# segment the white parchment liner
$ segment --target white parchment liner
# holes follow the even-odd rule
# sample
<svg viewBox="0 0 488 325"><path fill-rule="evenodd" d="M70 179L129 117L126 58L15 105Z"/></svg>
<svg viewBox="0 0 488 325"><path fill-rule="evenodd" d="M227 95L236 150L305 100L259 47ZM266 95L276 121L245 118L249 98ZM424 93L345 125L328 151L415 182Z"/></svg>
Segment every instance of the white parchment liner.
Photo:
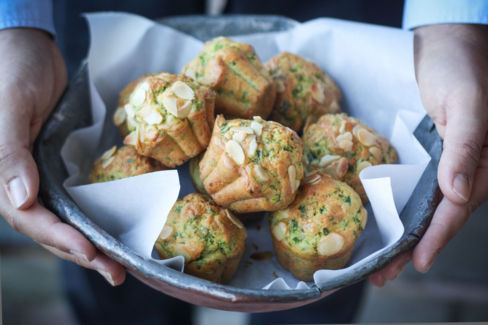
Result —
<svg viewBox="0 0 488 325"><path fill-rule="evenodd" d="M366 262L397 241L405 231L398 215L408 200L430 159L412 133L425 114L415 80L413 62L413 33L397 29L332 19L321 18L304 23L286 32L268 33L231 37L236 40L252 44L263 62L282 51L289 51L314 61L330 74L343 91L344 98L341 104L343 110L365 122L382 134L389 137L399 154L401 164L374 166L363 170L360 176L371 203L366 205L369 215L368 224L358 240L348 267ZM93 160L112 145L121 142L121 138L111 119L120 91L126 84L145 73L165 71L177 74L202 49L203 43L192 37L139 16L123 13L96 13L87 16L91 34L91 44L88 59L88 69L94 126L74 131L66 140L61 153L70 174L64 185L77 204L94 222L142 256L151 258L155 241L182 186L181 196L193 192L186 165L174 170L153 173L106 183L85 185ZM283 289L306 288L309 284L297 280L279 265L275 257L262 261L253 260L249 256L255 252L273 251L266 217L261 222L248 228L247 248L238 271L229 285L238 287ZM346 270L320 270L314 274L315 283L320 286ZM183 267L183 258L171 258L172 265Z"/></svg>

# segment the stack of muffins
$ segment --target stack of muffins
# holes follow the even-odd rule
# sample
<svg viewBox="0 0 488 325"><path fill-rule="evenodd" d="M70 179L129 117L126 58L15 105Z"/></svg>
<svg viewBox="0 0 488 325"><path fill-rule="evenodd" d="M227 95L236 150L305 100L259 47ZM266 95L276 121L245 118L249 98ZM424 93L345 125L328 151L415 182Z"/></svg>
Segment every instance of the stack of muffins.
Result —
<svg viewBox="0 0 488 325"><path fill-rule="evenodd" d="M196 58L184 67L181 75L165 73L147 74L130 83L122 92L113 120L124 138L124 147L112 147L95 162L89 182L104 182L179 166L189 160L192 179L198 193L191 194L175 203L155 245L161 259L180 255L185 258L185 272L216 282L225 283L231 279L245 250L246 230L243 222L249 212L269 211L270 232L278 261L299 280L312 281L315 270L344 268L350 257L356 240L366 225L367 213L363 206L367 198L358 176L362 169L374 165L397 162L396 151L385 138L357 119L340 112L341 91L331 78L314 63L291 53L281 53L263 65L251 45L235 42L222 36L206 43Z"/></svg>

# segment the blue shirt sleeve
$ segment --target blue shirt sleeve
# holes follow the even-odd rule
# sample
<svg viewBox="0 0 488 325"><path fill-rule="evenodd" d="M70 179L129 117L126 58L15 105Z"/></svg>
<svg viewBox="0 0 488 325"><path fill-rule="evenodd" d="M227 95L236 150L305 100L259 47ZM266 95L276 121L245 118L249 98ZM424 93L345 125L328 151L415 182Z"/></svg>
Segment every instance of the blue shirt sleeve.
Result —
<svg viewBox="0 0 488 325"><path fill-rule="evenodd" d="M0 0L0 29L19 27L26 27L42 29L54 35L55 33L53 18L53 9L51 0Z"/></svg>
<svg viewBox="0 0 488 325"><path fill-rule="evenodd" d="M461 23L484 24L488 24L488 0L406 0L405 3L403 21L403 28L407 29L411 29L425 25L448 23Z"/></svg>

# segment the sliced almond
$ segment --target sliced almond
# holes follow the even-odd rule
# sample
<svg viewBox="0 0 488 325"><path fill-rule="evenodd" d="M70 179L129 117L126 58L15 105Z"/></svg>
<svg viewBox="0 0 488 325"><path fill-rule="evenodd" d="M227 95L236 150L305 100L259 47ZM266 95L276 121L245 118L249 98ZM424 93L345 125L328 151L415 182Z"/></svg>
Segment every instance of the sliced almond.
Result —
<svg viewBox="0 0 488 325"><path fill-rule="evenodd" d="M342 120L344 121L341 121L341 122L339 130L340 133L345 133L346 131L346 123L347 125L346 121Z"/></svg>
<svg viewBox="0 0 488 325"><path fill-rule="evenodd" d="M357 135L358 140L364 145L367 146L371 146L375 144L376 144L376 138L377 138L374 134L363 128L362 128L358 130Z"/></svg>
<svg viewBox="0 0 488 325"><path fill-rule="evenodd" d="M287 219L289 216L289 210L287 209L283 209L285 210L280 210L276 212L275 211L275 216L276 216L281 219Z"/></svg>
<svg viewBox="0 0 488 325"><path fill-rule="evenodd" d="M152 125L161 123L163 121L163 117L162 116L159 112L156 107L152 106L146 106L141 110L140 115L147 124Z"/></svg>
<svg viewBox="0 0 488 325"><path fill-rule="evenodd" d="M318 253L323 256L329 256L333 255L337 253L343 248L344 244L344 239L341 235L334 232L326 236L321 238L322 239L318 242L317 249Z"/></svg>
<svg viewBox="0 0 488 325"><path fill-rule="evenodd" d="M147 83L143 83L136 87L135 91L130 95L129 102L133 105L138 106L142 105L145 101L147 93L147 90L149 90L149 86Z"/></svg>
<svg viewBox="0 0 488 325"><path fill-rule="evenodd" d="M315 83L311 88L312 98L318 102L318 103L322 104L325 102L326 98L324 93L325 91L324 86L320 83Z"/></svg>
<svg viewBox="0 0 488 325"><path fill-rule="evenodd" d="M369 152L372 154L376 161L381 162L383 158L383 155L381 151L378 147L374 146L373 146L369 148Z"/></svg>
<svg viewBox="0 0 488 325"><path fill-rule="evenodd" d="M264 122L264 121L261 116L253 116L253 120L258 122L262 122L260 123Z"/></svg>
<svg viewBox="0 0 488 325"><path fill-rule="evenodd" d="M233 130L238 131L242 133L247 134L249 135L254 134L254 130L250 127L242 126L236 126L238 127L234 127Z"/></svg>
<svg viewBox="0 0 488 325"><path fill-rule="evenodd" d="M296 169L294 165L290 165L288 168L288 173L291 190L293 192L296 190L297 186L296 173Z"/></svg>
<svg viewBox="0 0 488 325"><path fill-rule="evenodd" d="M277 240L282 240L284 237L286 233L287 229L285 223L281 222L279 222L272 228L273 234Z"/></svg>
<svg viewBox="0 0 488 325"><path fill-rule="evenodd" d="M358 162L357 167L357 171L358 173L362 171L364 169L368 167L372 166L370 162L366 161L360 161L362 162Z"/></svg>
<svg viewBox="0 0 488 325"><path fill-rule="evenodd" d="M183 74L195 80L196 78L196 67L193 65L189 64L185 70Z"/></svg>
<svg viewBox="0 0 488 325"><path fill-rule="evenodd" d="M353 142L349 140L340 140L338 144L339 148L343 149L346 152L350 152L352 150L353 146Z"/></svg>
<svg viewBox="0 0 488 325"><path fill-rule="evenodd" d="M138 139L137 131L133 131L127 135L124 139L123 143L126 145L137 146L137 137Z"/></svg>
<svg viewBox="0 0 488 325"><path fill-rule="evenodd" d="M177 117L178 113L177 100L176 98L171 96L165 90L165 93L166 95L163 94L162 102L167 111L172 114L172 115Z"/></svg>
<svg viewBox="0 0 488 325"><path fill-rule="evenodd" d="M263 125L255 120L251 122L250 127L256 134L257 136L261 136L262 133Z"/></svg>
<svg viewBox="0 0 488 325"><path fill-rule="evenodd" d="M337 155L325 155L320 159L319 164L320 167L324 167L341 158L341 156Z"/></svg>
<svg viewBox="0 0 488 325"><path fill-rule="evenodd" d="M269 177L265 169L263 168L259 165L254 165L254 173L259 180L264 182L269 180Z"/></svg>
<svg viewBox="0 0 488 325"><path fill-rule="evenodd" d="M340 142L344 140L352 141L353 138L351 132L344 132L346 133L339 134L336 138L337 141Z"/></svg>
<svg viewBox="0 0 488 325"><path fill-rule="evenodd" d="M314 175L307 177L306 181L305 179L305 184L314 185L320 182L321 180L321 176L318 174L314 174Z"/></svg>
<svg viewBox="0 0 488 325"><path fill-rule="evenodd" d="M225 208L225 213L227 217L237 228L242 229L243 227L242 223L234 218L230 212L226 209Z"/></svg>
<svg viewBox="0 0 488 325"><path fill-rule="evenodd" d="M103 168L105 168L109 166L113 161L115 157L113 156L107 159L102 161L101 166Z"/></svg>
<svg viewBox="0 0 488 325"><path fill-rule="evenodd" d="M192 102L190 101L186 101L182 106L178 107L177 114L176 116L179 118L186 118L189 114L191 110L192 106Z"/></svg>
<svg viewBox="0 0 488 325"><path fill-rule="evenodd" d="M168 225L165 225L161 231L159 237L160 239L164 240L168 238L172 235L173 231L174 230L172 226Z"/></svg>
<svg viewBox="0 0 488 325"><path fill-rule="evenodd" d="M241 146L237 142L233 140L229 140L226 144L225 146L225 150L229 157L233 159L238 165L242 165L244 163L245 157L244 153Z"/></svg>
<svg viewBox="0 0 488 325"><path fill-rule="evenodd" d="M252 136L251 140L249 142L248 148L247 152L250 157L255 155L257 148L257 144L256 137L254 136Z"/></svg>
<svg viewBox="0 0 488 325"><path fill-rule="evenodd" d="M114 123L117 127L123 124L126 120L127 114L126 116L125 108L123 107L118 107L115 112L113 118Z"/></svg>
<svg viewBox="0 0 488 325"><path fill-rule="evenodd" d="M150 127L145 128L144 133L144 137L146 140L153 141L157 138L159 134L159 130L155 127L154 126L150 126Z"/></svg>
<svg viewBox="0 0 488 325"><path fill-rule="evenodd" d="M106 160L112 157L116 151L117 149L118 148L114 145L109 149L104 152L100 158L102 160Z"/></svg>
<svg viewBox="0 0 488 325"><path fill-rule="evenodd" d="M235 141L239 143L242 143L247 135L247 134L240 131L236 131L234 134L233 132L232 139Z"/></svg>
<svg viewBox="0 0 488 325"><path fill-rule="evenodd" d="M185 83L181 81L175 81L171 87L175 95L182 99L189 100L195 99L194 98L194 92L192 88L190 86Z"/></svg>

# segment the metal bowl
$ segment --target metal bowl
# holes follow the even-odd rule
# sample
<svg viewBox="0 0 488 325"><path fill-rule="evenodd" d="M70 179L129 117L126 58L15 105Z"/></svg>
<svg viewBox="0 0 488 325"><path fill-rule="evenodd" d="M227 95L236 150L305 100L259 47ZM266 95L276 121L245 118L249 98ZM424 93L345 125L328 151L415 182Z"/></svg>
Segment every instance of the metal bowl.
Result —
<svg viewBox="0 0 488 325"><path fill-rule="evenodd" d="M50 118L45 124L35 145L35 158L38 164L40 176L40 196L47 207L86 236L101 251L126 267L129 272L143 282L157 290L190 303L219 309L248 312L262 312L282 310L305 305L320 299L341 288L357 282L387 265L394 257L412 248L423 234L438 203L439 193L437 179L437 168L442 148L441 141L430 118L426 116L415 131L415 135L432 158L414 192L400 216L405 228L404 234L397 243L362 267L353 267L345 274L328 282L322 288L314 285L308 290L274 290L246 289L213 283L175 270L140 256L92 222L70 197L62 185L68 174L59 154L64 141L71 131L90 125L92 120L90 110L86 109L90 105L86 63L83 64L71 82ZM161 23L182 31L204 40L220 35L235 35L259 32L281 31L294 27L297 23L290 19L274 16L247 16L240 15L215 17L197 16L174 17L161 20Z"/></svg>

